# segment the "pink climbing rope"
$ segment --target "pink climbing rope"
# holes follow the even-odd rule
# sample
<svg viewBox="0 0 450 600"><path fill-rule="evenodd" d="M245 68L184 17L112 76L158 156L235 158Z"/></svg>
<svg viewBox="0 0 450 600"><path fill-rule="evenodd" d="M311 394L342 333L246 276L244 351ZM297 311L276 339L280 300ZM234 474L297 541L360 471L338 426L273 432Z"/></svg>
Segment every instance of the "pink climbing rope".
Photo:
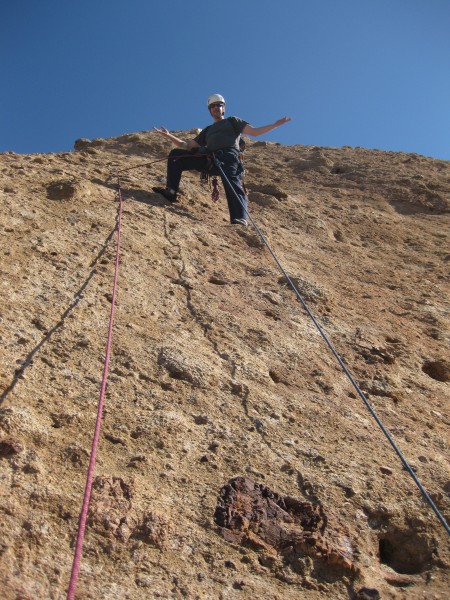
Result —
<svg viewBox="0 0 450 600"><path fill-rule="evenodd" d="M77 581L79 572L88 511L90 501L98 444L101 426L109 364L111 347L116 295L117 288L121 233L122 213L122 198L119 174L118 177L118 195L119 205L118 210L117 239L115 263L115 269L108 334L104 367L95 428L89 464L82 508L80 516L77 538L72 568L67 597L67 600L73 600L75 595Z"/></svg>

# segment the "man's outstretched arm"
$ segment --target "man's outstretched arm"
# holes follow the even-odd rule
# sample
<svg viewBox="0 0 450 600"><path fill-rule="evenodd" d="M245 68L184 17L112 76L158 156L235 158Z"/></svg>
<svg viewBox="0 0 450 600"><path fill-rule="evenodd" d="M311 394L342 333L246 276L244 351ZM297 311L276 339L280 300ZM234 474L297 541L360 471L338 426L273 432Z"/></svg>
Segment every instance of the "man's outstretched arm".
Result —
<svg viewBox="0 0 450 600"><path fill-rule="evenodd" d="M243 132L244 134L256 137L268 132L292 120L290 117L284 117L271 124L265 126L257 127L256 128L248 124L244 127Z"/></svg>

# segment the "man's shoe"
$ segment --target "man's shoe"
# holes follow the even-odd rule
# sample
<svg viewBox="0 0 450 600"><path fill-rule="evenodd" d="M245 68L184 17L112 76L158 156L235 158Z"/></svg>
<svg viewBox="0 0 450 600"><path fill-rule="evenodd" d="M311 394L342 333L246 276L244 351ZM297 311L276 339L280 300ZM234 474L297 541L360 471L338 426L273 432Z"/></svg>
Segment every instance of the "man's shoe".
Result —
<svg viewBox="0 0 450 600"><path fill-rule="evenodd" d="M152 190L157 193L162 195L165 199L172 203L177 201L177 194L167 188L153 187Z"/></svg>
<svg viewBox="0 0 450 600"><path fill-rule="evenodd" d="M237 218L238 219L233 219L231 222L231 224L236 224L241 225L245 227L247 227L247 222L245 219Z"/></svg>

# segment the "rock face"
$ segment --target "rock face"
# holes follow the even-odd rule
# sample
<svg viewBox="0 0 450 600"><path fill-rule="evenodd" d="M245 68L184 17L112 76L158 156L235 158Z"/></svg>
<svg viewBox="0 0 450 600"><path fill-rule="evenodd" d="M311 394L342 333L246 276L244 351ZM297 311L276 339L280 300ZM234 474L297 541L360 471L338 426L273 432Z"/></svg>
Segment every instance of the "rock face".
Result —
<svg viewBox="0 0 450 600"><path fill-rule="evenodd" d="M110 139L77 140L74 153L40 155L0 154L2 285L0 289L1 358L0 423L0 587L4 599L64 598L68 585L101 384L111 301L117 234L117 171L122 169L123 216L117 302L104 414L77 593L78 598L306 599L391 598L448 598L450 553L447 534L400 463L256 232L229 225L224 192L219 203L211 202L211 189L200 184L198 173L184 174L179 202L170 206L150 189L165 180L164 157L171 148L153 132L141 132ZM245 161L251 214L310 309L445 518L450 519L449 415L450 323L449 281L450 163L414 155L350 148L320 148L248 141ZM176 132L187 140L192 132Z"/></svg>

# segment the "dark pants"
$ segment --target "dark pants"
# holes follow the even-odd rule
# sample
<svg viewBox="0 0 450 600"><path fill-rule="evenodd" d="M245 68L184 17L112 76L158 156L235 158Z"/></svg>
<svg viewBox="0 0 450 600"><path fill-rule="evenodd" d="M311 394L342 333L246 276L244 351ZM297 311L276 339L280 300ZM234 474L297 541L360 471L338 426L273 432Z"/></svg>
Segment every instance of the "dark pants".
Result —
<svg viewBox="0 0 450 600"><path fill-rule="evenodd" d="M222 174L206 155L199 155L197 151L189 153L181 149L175 149L171 151L168 158L167 171L167 186L178 192L178 190L183 170L197 170L201 172L205 171L212 175L220 175L224 187L229 209L230 221L246 218L247 198L241 182L241 176L243 172L242 164L239 157L239 151L233 148L225 148L215 152L215 156L219 160L223 174Z"/></svg>

